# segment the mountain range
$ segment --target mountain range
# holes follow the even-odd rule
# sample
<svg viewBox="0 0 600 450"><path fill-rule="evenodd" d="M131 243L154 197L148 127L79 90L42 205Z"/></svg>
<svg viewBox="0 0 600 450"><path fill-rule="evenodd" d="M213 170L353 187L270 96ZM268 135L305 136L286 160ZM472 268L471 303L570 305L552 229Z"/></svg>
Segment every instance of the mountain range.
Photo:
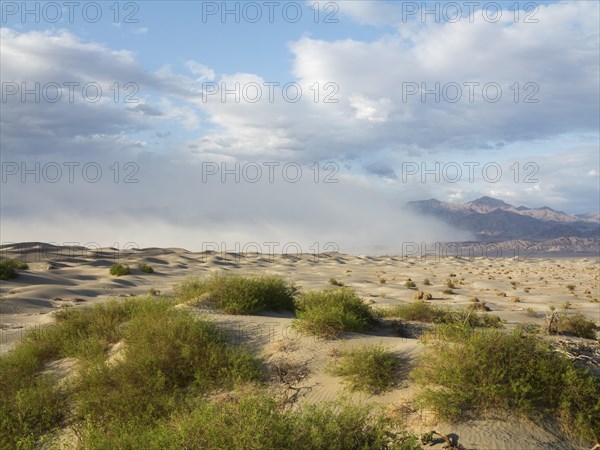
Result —
<svg viewBox="0 0 600 450"><path fill-rule="evenodd" d="M544 206L539 208L530 208L523 206L515 206L498 199L485 196L470 202L464 203L443 202L436 199L408 202L407 207L424 215L436 217L458 229L470 232L475 235L477 240L489 242L500 242L510 240L521 240L540 241L559 238L589 238L600 239L600 212L591 212L579 215L573 215Z"/></svg>

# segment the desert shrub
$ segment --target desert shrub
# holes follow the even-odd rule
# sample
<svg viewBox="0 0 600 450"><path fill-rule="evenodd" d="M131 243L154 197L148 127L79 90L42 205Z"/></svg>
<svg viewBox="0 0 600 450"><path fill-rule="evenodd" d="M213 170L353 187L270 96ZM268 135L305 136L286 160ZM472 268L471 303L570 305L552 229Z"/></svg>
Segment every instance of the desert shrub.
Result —
<svg viewBox="0 0 600 450"><path fill-rule="evenodd" d="M456 286L454 282L452 280L448 279L446 281L446 286L450 289L454 289Z"/></svg>
<svg viewBox="0 0 600 450"><path fill-rule="evenodd" d="M50 360L69 356L90 355L97 355L104 350L116 331L117 325L129 316L125 312L132 303L123 302L117 306L116 301L101 305L97 305L92 308L65 309L55 313L57 322L25 335L20 343L13 351L0 356L0 390L3 394L0 398L0 448L33 448L39 436L57 427L67 414L68 409L65 398L65 393L58 389L54 377L40 374L45 364Z"/></svg>
<svg viewBox="0 0 600 450"><path fill-rule="evenodd" d="M175 408L174 402L182 400L182 396L209 391L216 388L231 388L240 383L261 379L261 371L257 361L242 347L227 344L224 335L217 326L204 320L198 320L186 312L172 308L162 311L158 308L142 309L131 318L123 332L124 349L122 362L109 366L102 363L89 366L83 370L75 395L75 401L78 406L78 414L96 422L105 423L114 420L143 421L149 423L168 414Z"/></svg>
<svg viewBox="0 0 600 450"><path fill-rule="evenodd" d="M110 267L109 272L110 274L118 277L121 276L127 275L131 272L129 266L121 264L114 264Z"/></svg>
<svg viewBox="0 0 600 450"><path fill-rule="evenodd" d="M415 283L409 278L404 284L407 289L413 289L417 287Z"/></svg>
<svg viewBox="0 0 600 450"><path fill-rule="evenodd" d="M341 352L339 361L329 367L329 371L335 375L343 377L353 391L365 391L374 394L390 389L394 385L400 361L395 353L384 347L379 345L365 345L361 347Z"/></svg>
<svg viewBox="0 0 600 450"><path fill-rule="evenodd" d="M279 449L304 450L331 449L335 450L378 449L415 450L420 448L416 436L402 432L402 423L397 419L389 417L367 405L355 405L345 401L340 401L308 405L292 410L283 409L268 393L258 390L232 392L228 399L216 402L200 401L192 407L181 411L152 428L129 423L112 430L110 435L92 425L84 435L85 448L138 448L161 449L201 448L209 450L234 449Z"/></svg>
<svg viewBox="0 0 600 450"><path fill-rule="evenodd" d="M470 312L478 311L483 312L490 311L490 307L487 307L486 302L482 302L478 301L472 303L467 307L467 311Z"/></svg>
<svg viewBox="0 0 600 450"><path fill-rule="evenodd" d="M427 286L431 285L431 283L429 279L427 278L426 277L423 281L423 284Z"/></svg>
<svg viewBox="0 0 600 450"><path fill-rule="evenodd" d="M527 316L532 317L536 317L536 315L537 315L535 311L532 307L528 307L527 309L526 307L526 312Z"/></svg>
<svg viewBox="0 0 600 450"><path fill-rule="evenodd" d="M197 300L202 294L207 294L204 301L230 314L251 314L266 310L288 310L293 311L295 306L294 300L298 292L297 288L280 277L271 275L253 276L243 276L231 274L222 274L215 272L209 277L202 279L188 279L174 288L178 298L183 301Z"/></svg>
<svg viewBox="0 0 600 450"><path fill-rule="evenodd" d="M27 335L14 351L0 357L0 388L3 393L0 397L0 448L36 448L44 435L61 425L67 416L88 433L92 429L107 436L116 430L152 430L154 426L188 404L188 400L215 389L230 389L240 384L262 380L262 371L259 362L243 347L227 344L225 335L216 325L193 317L190 313L174 308L177 303L168 298L144 298L95 305L91 308L71 308L58 313L55 325ZM62 357L77 357L78 374L65 386L58 384L56 375L42 373L45 363ZM111 364L106 363L107 350L116 342L122 343L122 358ZM94 441L87 441L83 448L98 448ZM149 431L141 434L159 439Z"/></svg>
<svg viewBox="0 0 600 450"><path fill-rule="evenodd" d="M21 261L9 258L2 258L0 261L0 280L7 280L17 278L18 274L17 270L26 270L30 267L26 263Z"/></svg>
<svg viewBox="0 0 600 450"><path fill-rule="evenodd" d="M502 327L502 320L497 315L483 314L478 314L474 311L464 310L453 310L436 306L422 301L418 301L412 303L397 305L391 308L379 309L374 312L378 317L384 317L399 318L405 320L439 324L437 325L445 324L453 327L458 326L469 330L475 327ZM448 328L443 331L448 332Z"/></svg>
<svg viewBox="0 0 600 450"><path fill-rule="evenodd" d="M469 413L479 414L487 410L505 410L522 414L535 420L550 416L558 421L565 432L584 440L597 441L600 436L600 381L585 370L577 368L567 359L549 349L547 345L534 336L523 334L521 329L509 334L499 330L482 329L462 336L458 342L434 341L428 348L412 375L423 388L420 398L424 405L434 410L442 420L459 420Z"/></svg>
<svg viewBox="0 0 600 450"><path fill-rule="evenodd" d="M392 317L412 321L416 321L430 323L442 323L450 320L451 313L449 309L445 309L426 303L423 300L411 303L403 304L393 306L393 307L377 310L377 315L385 317Z"/></svg>
<svg viewBox="0 0 600 450"><path fill-rule="evenodd" d="M573 284L567 284L566 287L571 293L574 291L576 286Z"/></svg>
<svg viewBox="0 0 600 450"><path fill-rule="evenodd" d="M152 267L145 263L140 263L139 262L138 267L142 272L147 273L154 273L154 269Z"/></svg>
<svg viewBox="0 0 600 450"><path fill-rule="evenodd" d="M66 408L64 396L55 385L54 380L48 376L25 376L20 378L20 382L15 382L13 378L10 383L12 391L3 391L0 401L0 448L34 448L37 441L40 436L55 429L66 416ZM6 363L0 363L3 377L7 377L4 371ZM3 389L7 383L1 382Z"/></svg>
<svg viewBox="0 0 600 450"><path fill-rule="evenodd" d="M444 294L449 295L454 294L454 291L451 289L446 289L441 292Z"/></svg>
<svg viewBox="0 0 600 450"><path fill-rule="evenodd" d="M589 339L596 339L596 326L594 322L589 320L582 314L578 312L572 315L561 315L557 325L557 330L559 334L566 334Z"/></svg>
<svg viewBox="0 0 600 450"><path fill-rule="evenodd" d="M428 292L422 291L418 291L414 293L412 299L415 300L428 300L432 299L432 295Z"/></svg>
<svg viewBox="0 0 600 450"><path fill-rule="evenodd" d="M334 337L345 331L359 332L367 330L374 319L371 309L356 294L353 289L347 288L308 292L298 298L296 314L298 318L293 325L300 331L325 337Z"/></svg>
<svg viewBox="0 0 600 450"><path fill-rule="evenodd" d="M341 282L334 278L330 278L329 280L329 284L335 286L343 287L344 286L343 282Z"/></svg>

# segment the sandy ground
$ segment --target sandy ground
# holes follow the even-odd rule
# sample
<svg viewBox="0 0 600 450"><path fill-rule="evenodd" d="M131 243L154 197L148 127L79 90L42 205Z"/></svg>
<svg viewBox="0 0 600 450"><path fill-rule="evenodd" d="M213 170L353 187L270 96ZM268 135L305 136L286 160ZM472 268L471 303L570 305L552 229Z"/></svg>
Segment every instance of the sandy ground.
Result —
<svg viewBox="0 0 600 450"><path fill-rule="evenodd" d="M600 325L600 293L600 265L597 258L567 259L444 258L430 256L426 259L387 256L303 255L296 257L194 253L179 249L144 249L118 253L110 249L94 250L53 249L33 245L2 248L2 256L25 260L31 267L16 279L0 283L0 351L9 351L26 331L52 322L52 312L66 306L79 306L116 297L144 294L151 288L170 295L176 283L190 276L204 276L215 270L248 274L267 273L280 275L297 284L304 290L328 288L331 277L357 290L361 297L381 306L410 302L415 291L403 286L410 277L420 289L432 293L432 303L459 307L470 304L469 298L475 296L509 324L524 322L542 323L551 304L559 309L569 301L569 309L579 311ZM467 423L453 424L439 423L433 414L417 411L414 402L416 388L407 377L415 358L424 348L418 339L398 337L393 329L382 329L369 334L346 334L343 339L328 341L296 334L291 328L291 316L283 314L266 314L258 316L232 316L210 313L213 319L224 326L230 338L249 345L274 367L282 367L299 391L300 402L316 402L337 399L341 394L358 401L377 402L391 414L401 414L414 432L436 431L458 435L460 444L469 449L560 449L580 448L554 433L549 426L544 428L513 416L486 418ZM325 369L334 359L338 351L367 343L385 345L397 351L406 368L394 390L378 396L350 393L340 379L327 373ZM132 269L131 275L117 278L109 275L108 269L115 262L129 264ZM146 274L136 268L141 261L151 265L156 273ZM455 282L454 294L444 294L448 278ZM576 285L573 294L566 288L568 284ZM200 315L208 312L192 308ZM274 375L275 382L286 382ZM423 285L426 277L432 285Z"/></svg>

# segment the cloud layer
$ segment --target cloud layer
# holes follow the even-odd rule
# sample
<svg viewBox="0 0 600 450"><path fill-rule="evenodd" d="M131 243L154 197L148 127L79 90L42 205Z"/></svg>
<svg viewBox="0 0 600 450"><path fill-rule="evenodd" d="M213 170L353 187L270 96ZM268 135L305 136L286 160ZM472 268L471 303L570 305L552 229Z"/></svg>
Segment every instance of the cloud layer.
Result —
<svg viewBox="0 0 600 450"><path fill-rule="evenodd" d="M530 206L547 205L574 213L598 208L599 46L597 2L566 2L540 6L536 23L517 23L507 14L497 23L486 22L480 15L455 23L406 23L394 3L345 2L341 10L345 17L381 30L377 38L330 40L305 35L289 43L291 79L271 80L258 73L224 73L190 57L177 71L173 60L151 70L143 68L133 51L86 40L67 30L25 31L1 28L1 41L3 91L1 129L3 173L2 192L2 240L143 241L143 245L175 245L198 249L197 242L233 241L334 242L357 251L380 244L416 240L460 239L468 237L407 214L400 208L406 201L431 197L462 202L487 194ZM303 177L297 184L284 180L236 183L202 179L204 162L223 164L277 162L280 167L291 162L303 165ZM473 181L464 176L457 182L402 176L407 164L465 163L499 163L504 175L492 183L477 170ZM31 169L36 161L43 167L49 163L78 163L74 182L69 182L65 171L57 183L34 182L34 173L21 180L22 163ZM79 169L92 162L104 170L97 183L87 182ZM82 94L81 87L91 83L103 93L94 103ZM329 160L338 168L337 183L322 183ZM537 164L536 182L523 183L528 161ZM39 82L41 99L21 95L24 87L30 89ZM62 87L61 101L52 102L56 84ZM135 166L137 183L123 183ZM238 88L239 98L222 92ZM320 167L319 182L314 183L315 167ZM499 87L503 97L492 103ZM76 86L69 99L68 84ZM18 174L8 174L17 164ZM515 161L520 171L516 180Z"/></svg>

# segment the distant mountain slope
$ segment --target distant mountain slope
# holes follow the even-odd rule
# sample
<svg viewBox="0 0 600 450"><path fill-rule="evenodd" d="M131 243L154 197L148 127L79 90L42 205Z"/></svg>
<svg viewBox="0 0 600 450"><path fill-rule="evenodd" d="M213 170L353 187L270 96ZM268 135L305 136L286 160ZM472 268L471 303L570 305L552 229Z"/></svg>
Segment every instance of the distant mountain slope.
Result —
<svg viewBox="0 0 600 450"><path fill-rule="evenodd" d="M409 202L408 207L422 214L436 217L459 229L471 232L480 240L485 241L530 240L539 241L567 237L592 238L600 238L600 224L597 218L599 213L589 213L578 216L572 215L546 207L532 209L524 206L515 207L501 200L488 197L482 197L478 199L464 204L444 202L434 199Z"/></svg>

